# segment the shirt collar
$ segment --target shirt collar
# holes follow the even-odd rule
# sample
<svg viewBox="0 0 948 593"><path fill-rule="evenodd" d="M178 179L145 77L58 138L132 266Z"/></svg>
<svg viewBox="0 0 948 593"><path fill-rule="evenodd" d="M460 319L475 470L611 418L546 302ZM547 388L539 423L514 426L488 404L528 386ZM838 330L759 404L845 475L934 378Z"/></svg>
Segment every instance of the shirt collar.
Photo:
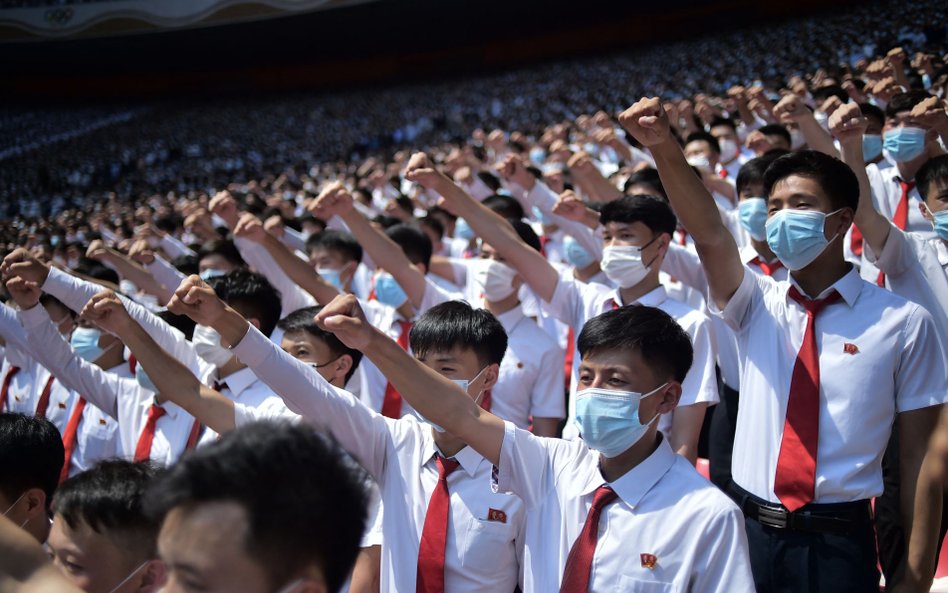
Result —
<svg viewBox="0 0 948 593"><path fill-rule="evenodd" d="M752 245L749 244L740 249L740 255L742 262L747 265L757 258L766 263L771 264L779 261L776 257L771 261L766 261L757 251Z"/></svg>
<svg viewBox="0 0 948 593"><path fill-rule="evenodd" d="M228 387L233 394L235 399L240 397L242 393L248 389L253 384L259 380L249 367L245 367L223 378L218 379L221 383L226 383Z"/></svg>
<svg viewBox="0 0 948 593"><path fill-rule="evenodd" d="M459 462L460 466L470 477L474 477L475 473L479 466L485 459L471 447L465 446L452 457L454 459ZM435 456L441 454L431 435L429 434L423 450L421 466L434 461ZM423 425L425 429L431 429Z"/></svg>
<svg viewBox="0 0 948 593"><path fill-rule="evenodd" d="M507 334L509 335L520 320L522 320L525 316L521 306L518 305L506 312L496 316L502 325Z"/></svg>
<svg viewBox="0 0 948 593"><path fill-rule="evenodd" d="M615 289L610 295L606 303L614 302L622 306L629 304L638 304L653 307L657 307L667 300L667 293L664 285L659 285L658 287L640 297L632 303L623 303L620 293L620 289Z"/></svg>
<svg viewBox="0 0 948 593"><path fill-rule="evenodd" d="M822 299L829 295L834 290L839 293L843 301L851 307L853 307L862 289L864 282L854 267L850 265L849 271L832 285L814 298L818 299ZM803 296L810 297L797 283L791 274L789 280L785 297L789 303L789 289L790 285L794 286Z"/></svg>
<svg viewBox="0 0 948 593"><path fill-rule="evenodd" d="M669 471L676 460L677 455L671 448L667 440L661 433L657 433L660 439L658 446L647 458L612 483L608 483L602 475L598 467L592 472L585 483L580 483L576 495L580 496L591 494L601 485L608 484L626 504L634 509L644 497L662 478Z"/></svg>

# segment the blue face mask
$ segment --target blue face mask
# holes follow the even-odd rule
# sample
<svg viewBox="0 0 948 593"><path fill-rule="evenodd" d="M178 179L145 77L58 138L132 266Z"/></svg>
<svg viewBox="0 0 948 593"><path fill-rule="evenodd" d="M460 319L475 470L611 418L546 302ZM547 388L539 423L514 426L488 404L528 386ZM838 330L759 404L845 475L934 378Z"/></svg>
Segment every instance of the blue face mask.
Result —
<svg viewBox="0 0 948 593"><path fill-rule="evenodd" d="M140 386L157 394L159 390L144 369L140 362L136 365L135 374L135 378Z"/></svg>
<svg viewBox="0 0 948 593"><path fill-rule="evenodd" d="M477 381L481 374L485 371L487 367L484 367L472 380L460 379L452 379L451 381L457 385L467 393L469 389L470 384ZM439 425L432 422L415 409L412 409L412 413L420 422L428 424L438 432L442 433L446 432L444 428ZM484 391L482 390L475 399L475 403L479 405L481 401Z"/></svg>
<svg viewBox="0 0 948 593"><path fill-rule="evenodd" d="M534 164L538 165L542 165L545 160L546 156L546 152L541 148L533 148L530 152L530 159Z"/></svg>
<svg viewBox="0 0 948 593"><path fill-rule="evenodd" d="M106 349L99 347L98 342L102 332L98 329L90 327L76 327L71 336L70 343L75 351L80 357L89 362L93 362L98 359L105 353Z"/></svg>
<svg viewBox="0 0 948 593"><path fill-rule="evenodd" d="M885 132L884 138L884 148L895 161L902 162L907 162L913 160L923 154L925 147L926 130L915 127L901 127Z"/></svg>
<svg viewBox="0 0 948 593"><path fill-rule="evenodd" d="M202 271L199 275L202 280L206 281L212 278L226 275L228 273L226 271L218 269L207 269Z"/></svg>
<svg viewBox="0 0 948 593"><path fill-rule="evenodd" d="M542 225L547 226L552 225L555 223L551 220L550 216L540 209L535 206L531 209L535 217Z"/></svg>
<svg viewBox="0 0 948 593"><path fill-rule="evenodd" d="M455 238L459 238L464 240L469 241L475 238L476 234L464 218L459 218L456 220L454 234Z"/></svg>
<svg viewBox="0 0 948 593"><path fill-rule="evenodd" d="M383 304L397 308L408 300L407 295L391 274L387 273L381 273L376 278L374 287L377 300Z"/></svg>
<svg viewBox="0 0 948 593"><path fill-rule="evenodd" d="M323 280L341 292L345 292L341 278L341 271L328 268L317 268L316 270Z"/></svg>
<svg viewBox="0 0 948 593"><path fill-rule="evenodd" d="M882 154L883 146L883 140L881 135L875 134L867 134L863 136L863 152L864 160L868 162L873 160Z"/></svg>
<svg viewBox="0 0 948 593"><path fill-rule="evenodd" d="M591 265L595 260L591 254L571 236L567 235L563 240L564 253L566 261L578 269L583 269Z"/></svg>
<svg viewBox="0 0 948 593"><path fill-rule="evenodd" d="M644 436L652 422L659 418L659 413L643 424L639 417L639 405L641 400L654 394L666 387L667 383L644 395L636 392L622 391L599 388L589 388L578 392L576 396L576 423L583 439L590 447L608 458L616 457L630 448Z"/></svg>
<svg viewBox="0 0 948 593"><path fill-rule="evenodd" d="M754 240L762 241L766 239L766 232L765 227L768 215L767 201L763 198L757 197L753 197L742 200L739 204L739 218L742 226Z"/></svg>
<svg viewBox="0 0 948 593"><path fill-rule="evenodd" d="M815 260L838 235L834 235L833 239L827 241L824 230L825 218L839 212L839 210L826 214L819 211L785 209L777 212L766 223L767 242L772 251L788 270L796 271L806 267Z"/></svg>
<svg viewBox="0 0 948 593"><path fill-rule="evenodd" d="M934 219L933 224L933 229L938 237L943 240L948 241L948 210L943 210L936 213L931 213Z"/></svg>

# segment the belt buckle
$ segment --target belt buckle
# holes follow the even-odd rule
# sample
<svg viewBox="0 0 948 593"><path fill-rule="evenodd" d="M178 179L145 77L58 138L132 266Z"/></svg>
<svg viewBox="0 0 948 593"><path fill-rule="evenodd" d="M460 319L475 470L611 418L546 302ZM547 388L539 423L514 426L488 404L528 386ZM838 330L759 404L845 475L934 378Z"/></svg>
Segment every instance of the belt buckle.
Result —
<svg viewBox="0 0 948 593"><path fill-rule="evenodd" d="M762 524L771 527L783 529L788 527L790 512L782 507L774 507L758 505L758 521Z"/></svg>

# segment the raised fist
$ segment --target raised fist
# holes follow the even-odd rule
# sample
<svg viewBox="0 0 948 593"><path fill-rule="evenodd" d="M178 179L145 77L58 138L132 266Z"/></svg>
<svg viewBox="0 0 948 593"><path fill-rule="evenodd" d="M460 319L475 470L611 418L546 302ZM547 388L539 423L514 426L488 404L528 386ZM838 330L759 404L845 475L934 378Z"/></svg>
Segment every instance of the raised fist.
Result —
<svg viewBox="0 0 948 593"><path fill-rule="evenodd" d="M661 101L657 96L652 98L643 98L621 113L619 117L620 124L644 146L656 146L672 139L668 118Z"/></svg>

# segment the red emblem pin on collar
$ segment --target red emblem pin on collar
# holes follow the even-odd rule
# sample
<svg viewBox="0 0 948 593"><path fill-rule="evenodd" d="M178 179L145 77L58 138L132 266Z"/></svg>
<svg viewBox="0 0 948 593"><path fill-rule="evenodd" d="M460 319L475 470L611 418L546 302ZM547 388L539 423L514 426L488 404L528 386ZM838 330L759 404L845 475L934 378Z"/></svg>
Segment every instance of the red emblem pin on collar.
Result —
<svg viewBox="0 0 948 593"><path fill-rule="evenodd" d="M859 349L855 344L851 343L845 343L843 349L844 353L851 355L855 355L855 354L859 353Z"/></svg>
<svg viewBox="0 0 948 593"><path fill-rule="evenodd" d="M648 569L654 569L657 563L657 557L653 554L646 553L642 553L640 556L641 562L641 566Z"/></svg>

